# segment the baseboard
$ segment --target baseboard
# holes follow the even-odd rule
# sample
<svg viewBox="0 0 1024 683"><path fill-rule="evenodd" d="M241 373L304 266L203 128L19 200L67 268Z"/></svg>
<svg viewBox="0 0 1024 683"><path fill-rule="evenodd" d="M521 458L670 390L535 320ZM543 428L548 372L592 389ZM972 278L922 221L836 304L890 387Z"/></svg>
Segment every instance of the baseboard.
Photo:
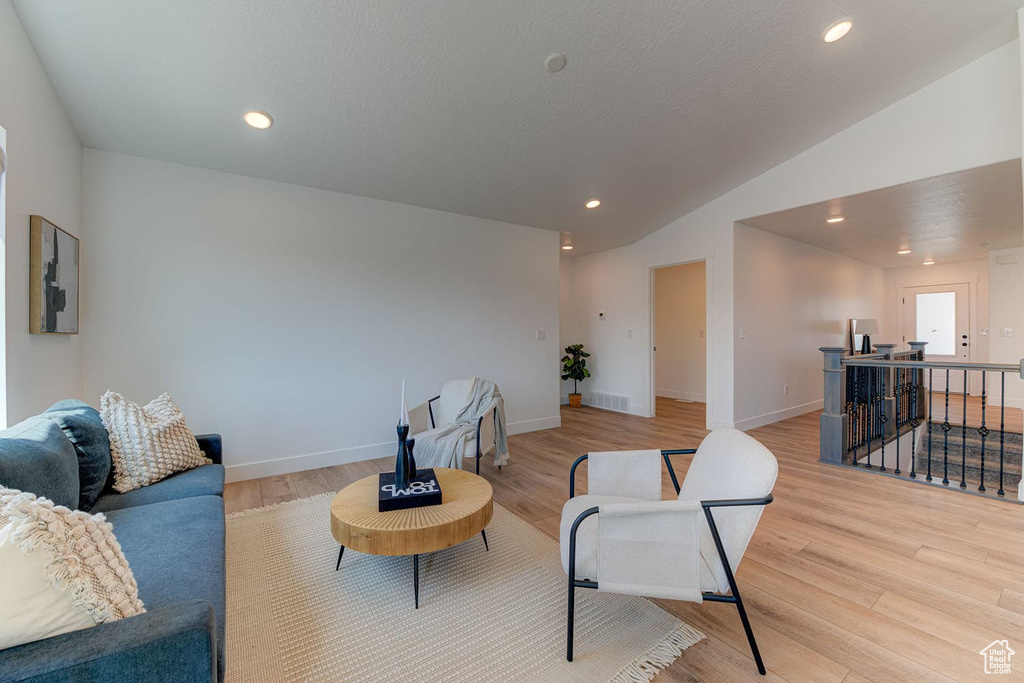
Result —
<svg viewBox="0 0 1024 683"><path fill-rule="evenodd" d="M706 394L699 392L693 392L668 389L656 389L656 396L680 400L703 403L706 403Z"/></svg>
<svg viewBox="0 0 1024 683"><path fill-rule="evenodd" d="M396 447L395 441L380 443L322 452L284 457L237 465L229 465L225 467L225 478L227 482L234 482L292 473L325 467L375 459L393 454ZM561 423L560 415L507 424L507 433L512 435L559 427Z"/></svg>
<svg viewBox="0 0 1024 683"><path fill-rule="evenodd" d="M747 430L752 429L797 416L823 408L823 400L818 400L782 410L736 421L734 425L736 429L743 430Z"/></svg>
<svg viewBox="0 0 1024 683"><path fill-rule="evenodd" d="M1005 407L1024 409L1024 399L1010 397L1005 399ZM989 396L988 401L988 407L999 407L1000 405L998 398L999 397Z"/></svg>
<svg viewBox="0 0 1024 683"><path fill-rule="evenodd" d="M523 421L507 424L507 434L512 435L543 430L548 429L557 428L561 426L561 419L560 414L556 416Z"/></svg>

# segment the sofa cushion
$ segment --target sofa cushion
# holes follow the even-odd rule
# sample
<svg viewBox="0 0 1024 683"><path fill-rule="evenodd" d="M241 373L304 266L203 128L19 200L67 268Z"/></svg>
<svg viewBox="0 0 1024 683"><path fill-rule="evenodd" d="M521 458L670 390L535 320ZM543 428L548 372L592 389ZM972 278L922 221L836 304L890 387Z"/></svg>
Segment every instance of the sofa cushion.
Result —
<svg viewBox="0 0 1024 683"><path fill-rule="evenodd" d="M138 584L139 597L150 611L193 600L201 600L213 604L217 617L219 660L223 668L225 612L225 524L223 500L215 495L173 500L111 511L106 514Z"/></svg>
<svg viewBox="0 0 1024 683"><path fill-rule="evenodd" d="M73 399L58 402L49 408L44 414L57 422L73 445L77 455L80 487L78 509L87 510L91 508L112 479L112 473L109 436L96 409L81 401Z"/></svg>
<svg viewBox="0 0 1024 683"><path fill-rule="evenodd" d="M105 517L69 509L27 492L0 488L0 596L0 648L5 648L141 614L144 610L130 567Z"/></svg>
<svg viewBox="0 0 1024 683"><path fill-rule="evenodd" d="M48 498L56 504L75 510L79 503L79 477L77 456L74 448L57 422L44 415L31 418L0 432L0 485Z"/></svg>
<svg viewBox="0 0 1024 683"><path fill-rule="evenodd" d="M111 456L114 469L114 490L123 493L157 482L177 472L212 463L201 450L194 435L188 428L185 417L168 393L164 393L143 406L128 400L124 396L108 390L100 399L100 415L110 437Z"/></svg>
<svg viewBox="0 0 1024 683"><path fill-rule="evenodd" d="M224 466L216 464L203 466L175 474L158 482L123 494L119 494L110 490L96 501L90 512L103 512L185 498L210 495L222 496L224 488Z"/></svg>

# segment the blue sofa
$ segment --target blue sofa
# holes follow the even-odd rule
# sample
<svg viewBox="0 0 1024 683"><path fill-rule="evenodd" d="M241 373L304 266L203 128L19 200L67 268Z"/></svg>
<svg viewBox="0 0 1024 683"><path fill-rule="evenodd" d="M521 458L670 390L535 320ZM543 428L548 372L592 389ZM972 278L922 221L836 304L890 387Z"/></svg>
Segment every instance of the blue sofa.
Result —
<svg viewBox="0 0 1024 683"><path fill-rule="evenodd" d="M133 617L10 648L0 651L0 681L176 681L218 681L223 679L225 612L225 526L223 498L224 476L220 435L197 435L200 447L214 463L179 473L157 483L121 495L113 491L108 437L96 410L81 401L61 401L44 412L0 433L0 485L47 497L59 504L105 515L133 571L146 612Z"/></svg>

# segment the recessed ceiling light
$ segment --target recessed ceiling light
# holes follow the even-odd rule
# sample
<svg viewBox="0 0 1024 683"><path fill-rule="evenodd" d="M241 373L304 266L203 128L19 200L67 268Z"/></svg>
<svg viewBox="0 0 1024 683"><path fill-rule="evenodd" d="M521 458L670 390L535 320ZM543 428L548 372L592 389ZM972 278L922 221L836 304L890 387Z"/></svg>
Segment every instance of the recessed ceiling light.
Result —
<svg viewBox="0 0 1024 683"><path fill-rule="evenodd" d="M273 124L273 120L271 116L265 112L256 110L245 112L243 117L246 123L250 126L257 129L264 130L270 128Z"/></svg>
<svg viewBox="0 0 1024 683"><path fill-rule="evenodd" d="M826 218L826 222L830 224L834 224L843 222L846 218L843 216L832 216L834 217Z"/></svg>
<svg viewBox="0 0 1024 683"><path fill-rule="evenodd" d="M585 206L589 209L593 209L599 207L602 202L598 199L594 198L586 202Z"/></svg>
<svg viewBox="0 0 1024 683"><path fill-rule="evenodd" d="M934 265L936 261L932 260L925 260L922 265L927 266Z"/></svg>
<svg viewBox="0 0 1024 683"><path fill-rule="evenodd" d="M556 73L564 69L567 63L567 56L558 52L547 57L545 61L545 67L548 72L552 73Z"/></svg>
<svg viewBox="0 0 1024 683"><path fill-rule="evenodd" d="M832 43L838 41L847 35L852 28L852 22L848 20L843 20L836 23L827 29L823 36L824 43Z"/></svg>
<svg viewBox="0 0 1024 683"><path fill-rule="evenodd" d="M574 246L567 244L566 245L562 245L561 249L564 250L572 250Z"/></svg>
<svg viewBox="0 0 1024 683"><path fill-rule="evenodd" d="M903 255L910 254L912 250L908 249L902 249L897 252L898 255Z"/></svg>

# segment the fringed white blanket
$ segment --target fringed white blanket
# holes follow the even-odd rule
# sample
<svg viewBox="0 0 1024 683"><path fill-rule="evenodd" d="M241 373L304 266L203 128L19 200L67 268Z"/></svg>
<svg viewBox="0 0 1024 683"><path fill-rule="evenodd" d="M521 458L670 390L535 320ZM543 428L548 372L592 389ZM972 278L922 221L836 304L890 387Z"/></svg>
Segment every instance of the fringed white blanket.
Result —
<svg viewBox="0 0 1024 683"><path fill-rule="evenodd" d="M493 408L496 414L495 425L495 442L494 465L499 466L507 463L509 455L503 399L497 386L493 381L479 378L473 378L472 388L467 394L465 402L458 411L452 423L416 435L414 454L418 467L442 467L461 468L467 444L476 439L478 419Z"/></svg>

